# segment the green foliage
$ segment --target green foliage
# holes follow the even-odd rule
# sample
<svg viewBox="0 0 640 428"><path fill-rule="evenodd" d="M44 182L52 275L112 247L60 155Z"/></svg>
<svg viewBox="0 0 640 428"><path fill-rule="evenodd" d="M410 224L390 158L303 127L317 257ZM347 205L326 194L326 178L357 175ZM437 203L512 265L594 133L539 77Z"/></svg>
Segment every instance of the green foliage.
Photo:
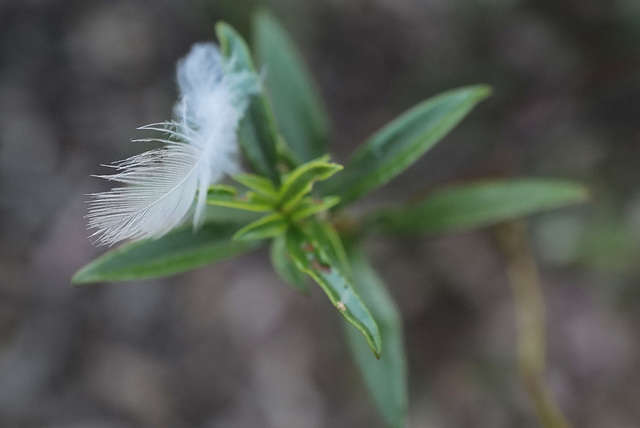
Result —
<svg viewBox="0 0 640 428"><path fill-rule="evenodd" d="M396 428L403 428L405 424L408 402L407 379L407 368L401 317L396 306L388 292L385 285L375 271L361 249L356 246L349 248L349 258L353 272L354 286L376 321L378 325L384 346L384 352L381 359L377 360L371 353L361 337L350 328L345 328L347 342L365 383L383 417L390 426Z"/></svg>
<svg viewBox="0 0 640 428"><path fill-rule="evenodd" d="M415 204L400 208L386 210L373 215L370 222L381 228L384 232L411 235L417 233L429 234L450 232L486 226L547 210L586 201L589 195L583 187L567 181L540 179L515 179L513 180L493 180L476 182L448 187L437 191Z"/></svg>
<svg viewBox="0 0 640 428"><path fill-rule="evenodd" d="M266 198L272 202L276 202L278 195L277 190L269 179L255 174L238 174L233 177L234 180Z"/></svg>
<svg viewBox="0 0 640 428"><path fill-rule="evenodd" d="M321 199L317 199L309 197L303 198L291 212L291 217L293 221L298 221L313 215L327 211L335 206L340 202L340 198L331 196Z"/></svg>
<svg viewBox="0 0 640 428"><path fill-rule="evenodd" d="M270 257L275 270L288 283L301 292L308 293L307 275L318 284L350 326L346 330L347 341L365 382L382 415L390 426L399 428L405 425L407 405L407 377L401 318L385 286L364 255L360 240L368 234L352 233L359 230L371 230L408 235L441 233L484 226L585 200L588 194L581 186L566 182L534 179L484 181L444 188L413 205L383 210L358 220L338 234L333 213L399 175L452 130L476 105L491 93L485 85L470 86L446 92L420 103L374 134L353 156L345 168L329 161L326 148L328 129L327 116L292 40L272 16L262 13L254 21L255 47L266 76L265 81L277 119L266 96L262 93L254 96L238 131L239 142L252 172L233 176L234 185L216 185L208 189L206 224L194 233L190 226L181 227L159 239L136 242L111 251L79 270L72 280L75 284L148 278L178 273L257 248L271 238ZM256 71L250 52L241 36L227 24L220 23L215 27L222 51L236 69ZM314 186L319 180L320 192L313 196ZM347 252L342 241L349 242Z"/></svg>
<svg viewBox="0 0 640 428"><path fill-rule="evenodd" d="M72 279L73 284L83 284L110 281L117 281L143 279L170 275L194 269L208 264L215 261L241 254L258 247L260 243L256 241L250 242L232 242L231 237L237 229L237 224L229 223L223 224L207 223L197 233L193 233L192 227L184 227L175 230L161 238L154 240L145 240L125 245L120 248L108 252L79 270Z"/></svg>
<svg viewBox="0 0 640 428"><path fill-rule="evenodd" d="M328 119L319 96L293 41L280 25L270 14L264 12L256 15L254 26L254 46L259 63L266 71L265 84L276 115L276 119L281 132L290 145L292 151L299 162L306 162L324 155L327 151L327 143L329 130Z"/></svg>
<svg viewBox="0 0 640 428"><path fill-rule="evenodd" d="M483 84L445 92L420 104L403 114L371 137L352 157L342 174L327 182L322 188L323 194L341 196L341 206L349 203L389 181L411 165L439 141L463 119L476 105L490 94L491 89Z"/></svg>
<svg viewBox="0 0 640 428"><path fill-rule="evenodd" d="M301 200L306 195L310 192L315 182L327 179L343 168L341 165L327 162L328 156L315 161L312 161L302 165L287 175L278 193L278 205L288 211L295 207Z"/></svg>
<svg viewBox="0 0 640 428"><path fill-rule="evenodd" d="M379 359L382 352L382 341L378 327L371 314L358 295L352 285L350 278L346 275L342 266L332 263L330 255L335 253L337 249L324 245L327 241L326 237L320 236L312 231L308 232L292 227L287 231L286 238L287 249L297 268L311 277L320 285L330 300L347 321L361 332L365 337L369 346Z"/></svg>
<svg viewBox="0 0 640 428"><path fill-rule="evenodd" d="M330 265L339 267L344 274L352 281L351 269L341 237L339 235L332 225L325 221L313 220L306 223L306 231L309 237L316 243L317 247L321 248Z"/></svg>
<svg viewBox="0 0 640 428"><path fill-rule="evenodd" d="M271 205L256 193L252 192L248 192L243 197L232 196L228 194L212 194L210 191L207 196L207 204L216 206L232 208L257 212L267 212L272 210Z"/></svg>
<svg viewBox="0 0 640 428"><path fill-rule="evenodd" d="M207 196L236 196L237 192L236 188L232 186L222 185L214 185L209 187L207 194Z"/></svg>
<svg viewBox="0 0 640 428"><path fill-rule="evenodd" d="M272 112L265 96L261 94L255 97L250 104L244 117L239 126L238 137L245 156L255 171L271 180L275 184L279 184L279 175L277 167L277 151L278 137ZM216 33L220 43L222 54L231 59L236 68L256 71L252 58L246 43L234 29L225 23L217 23L216 28Z"/></svg>
<svg viewBox="0 0 640 428"><path fill-rule="evenodd" d="M264 217L249 224L241 229L233 235L232 239L236 241L245 240L257 240L279 236L286 232L288 226L285 218L281 213L274 212Z"/></svg>
<svg viewBox="0 0 640 428"><path fill-rule="evenodd" d="M287 250L286 241L286 237L282 235L274 238L271 245L270 252L270 258L274 269L283 280L290 285L298 290L305 295L309 294L309 287L306 280L306 275L295 266Z"/></svg>

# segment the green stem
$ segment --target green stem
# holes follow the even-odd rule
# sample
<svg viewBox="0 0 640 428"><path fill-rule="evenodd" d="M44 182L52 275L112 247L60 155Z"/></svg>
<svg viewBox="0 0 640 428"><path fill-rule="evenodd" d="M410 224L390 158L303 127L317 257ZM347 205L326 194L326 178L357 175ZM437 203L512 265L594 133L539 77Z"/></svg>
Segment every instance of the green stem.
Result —
<svg viewBox="0 0 640 428"><path fill-rule="evenodd" d="M513 297L517 328L517 347L519 371L525 388L533 404L539 421L542 426L548 428L570 428L570 425L555 401L545 382L545 307L537 267L530 247L525 223L521 221L513 221L496 227L496 233L498 245L505 259L507 273Z"/></svg>

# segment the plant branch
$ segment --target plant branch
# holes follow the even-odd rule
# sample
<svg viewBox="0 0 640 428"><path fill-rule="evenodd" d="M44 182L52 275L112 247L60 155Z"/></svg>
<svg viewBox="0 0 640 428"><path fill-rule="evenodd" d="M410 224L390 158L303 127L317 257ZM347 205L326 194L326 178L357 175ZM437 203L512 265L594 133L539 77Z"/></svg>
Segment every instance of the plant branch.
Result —
<svg viewBox="0 0 640 428"><path fill-rule="evenodd" d="M570 425L555 401L545 382L545 313L544 300L540 284L538 270L530 247L525 223L521 221L513 221L496 226L497 242L505 261L507 273L513 297L517 328L517 355L520 374L525 388L533 404L540 424L546 428L570 428Z"/></svg>

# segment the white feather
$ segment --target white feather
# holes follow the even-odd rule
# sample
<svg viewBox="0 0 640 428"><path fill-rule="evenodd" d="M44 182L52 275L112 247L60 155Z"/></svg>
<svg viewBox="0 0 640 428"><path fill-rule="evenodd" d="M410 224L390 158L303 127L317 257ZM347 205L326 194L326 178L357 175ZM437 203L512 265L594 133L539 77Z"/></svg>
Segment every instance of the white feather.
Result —
<svg viewBox="0 0 640 428"><path fill-rule="evenodd" d="M233 70L233 64L224 59L214 44L197 44L177 66L177 78L181 96L174 109L175 121L149 125L139 128L164 133L165 138L153 138L133 141L153 141L163 143L164 147L145 152L108 166L118 170L116 174L97 176L124 185L105 192L92 194L89 203L89 229L97 229L93 235L96 245L110 245L124 239L158 238L188 219L195 199L193 214L194 229L203 223L208 187L223 177L239 171L239 150L237 142L237 127L248 105L250 96L259 91L260 81L254 73Z"/></svg>

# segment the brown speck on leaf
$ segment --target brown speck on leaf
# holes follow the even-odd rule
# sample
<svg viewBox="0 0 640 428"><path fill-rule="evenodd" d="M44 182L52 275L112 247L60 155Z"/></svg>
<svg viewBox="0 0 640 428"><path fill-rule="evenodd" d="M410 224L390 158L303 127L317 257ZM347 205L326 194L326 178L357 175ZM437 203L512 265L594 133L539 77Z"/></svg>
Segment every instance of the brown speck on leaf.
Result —
<svg viewBox="0 0 640 428"><path fill-rule="evenodd" d="M304 243L302 247L303 251L308 252L313 252L315 250L313 246L309 243L307 242L305 243Z"/></svg>
<svg viewBox="0 0 640 428"><path fill-rule="evenodd" d="M318 260L314 259L312 262L312 268L313 266L314 270L319 271L325 273L330 273L332 268L319 262Z"/></svg>

